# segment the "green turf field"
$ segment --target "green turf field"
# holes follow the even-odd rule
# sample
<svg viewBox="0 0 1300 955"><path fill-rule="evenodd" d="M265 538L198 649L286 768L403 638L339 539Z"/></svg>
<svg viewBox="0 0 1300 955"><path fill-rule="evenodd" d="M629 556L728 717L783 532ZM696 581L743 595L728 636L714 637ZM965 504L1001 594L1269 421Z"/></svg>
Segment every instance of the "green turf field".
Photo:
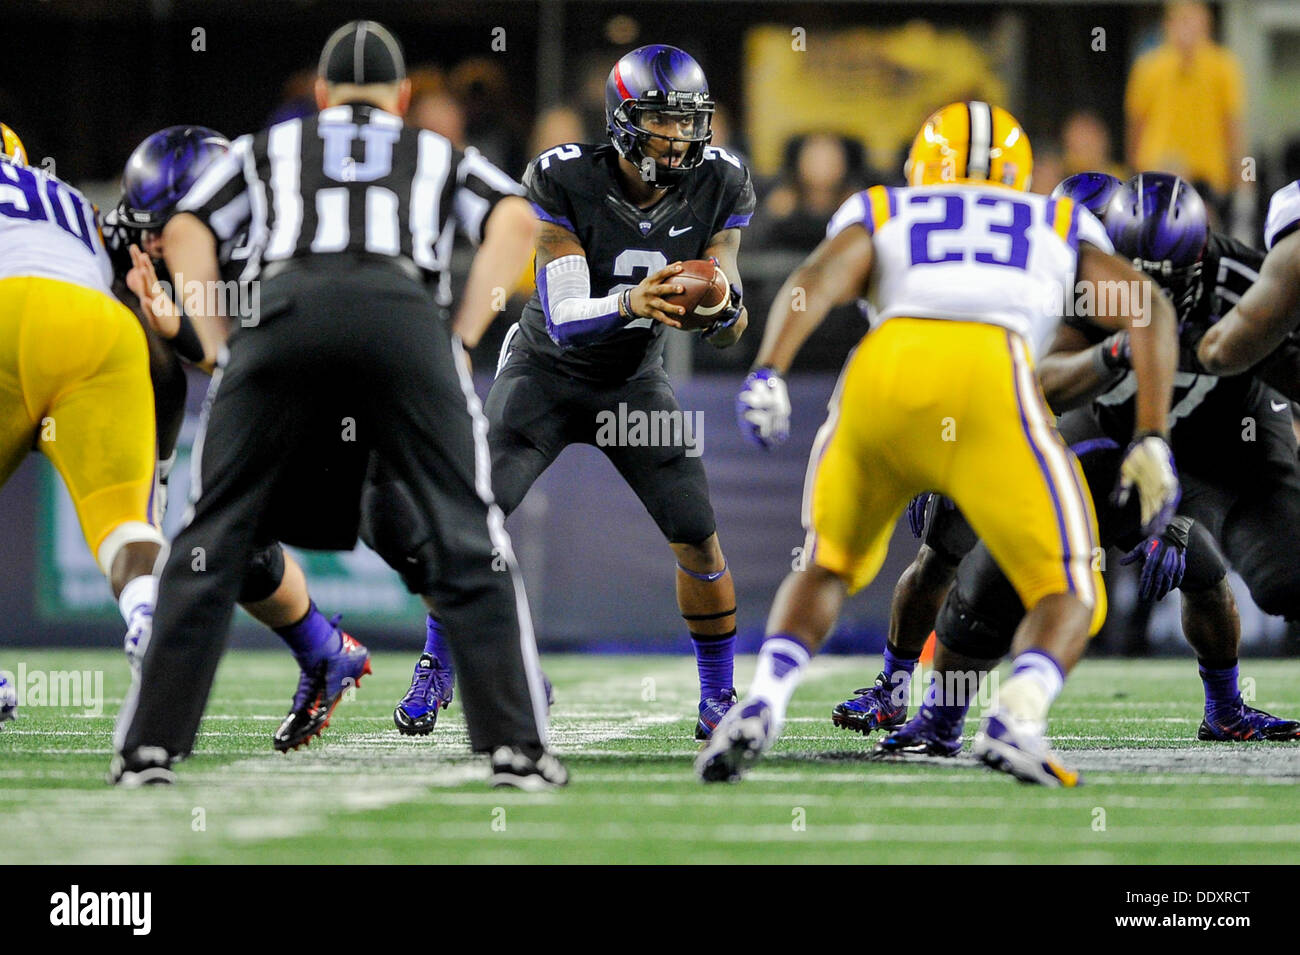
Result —
<svg viewBox="0 0 1300 955"><path fill-rule="evenodd" d="M296 668L286 653L231 652L220 672L195 757L180 766L177 787L120 792L103 785L113 718L127 681L121 654L9 649L0 654L0 667L13 671L103 670L106 701L102 716L84 715L80 709L30 705L0 730L0 856L8 862L786 862L1300 862L1300 745L1195 742L1201 690L1193 661L1085 661L1056 705L1051 731L1067 761L1084 772L1086 786L1070 791L1030 788L963 759L941 762L880 764L865 761L866 740L830 726L829 708L879 670L879 658L819 658L797 694L785 735L769 758L740 785L704 787L693 778L694 663L687 657L548 656L543 660L557 691L552 737L573 774L568 791L537 796L488 790L485 761L468 757L461 711L454 703L431 738L407 739L395 733L389 712L409 682L411 656L381 653L355 699L342 703L323 739L287 757L272 752L269 740L296 683ZM1254 682L1256 706L1277 712L1300 713L1300 662L1245 661L1241 675ZM743 658L736 673L743 686L752 671L754 658Z"/></svg>

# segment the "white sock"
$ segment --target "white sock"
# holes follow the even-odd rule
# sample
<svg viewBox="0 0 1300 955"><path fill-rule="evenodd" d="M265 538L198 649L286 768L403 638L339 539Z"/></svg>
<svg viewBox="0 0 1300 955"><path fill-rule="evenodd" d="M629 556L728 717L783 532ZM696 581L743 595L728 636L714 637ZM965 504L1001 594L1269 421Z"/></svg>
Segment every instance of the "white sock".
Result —
<svg viewBox="0 0 1300 955"><path fill-rule="evenodd" d="M748 696L765 698L771 706L775 723L778 727L783 724L789 701L810 659L808 651L799 643L789 638L778 635L766 638L761 646L755 676L750 686Z"/></svg>
<svg viewBox="0 0 1300 955"><path fill-rule="evenodd" d="M1034 648L1020 654L1013 663L1013 675L999 687L998 705L1020 719L1045 722L1049 707L1063 689L1064 676L1059 664L1048 654Z"/></svg>
<svg viewBox="0 0 1300 955"><path fill-rule="evenodd" d="M124 586L118 598L119 609L129 629L135 624L137 618L142 614L152 615L157 598L158 576L150 574L136 576Z"/></svg>

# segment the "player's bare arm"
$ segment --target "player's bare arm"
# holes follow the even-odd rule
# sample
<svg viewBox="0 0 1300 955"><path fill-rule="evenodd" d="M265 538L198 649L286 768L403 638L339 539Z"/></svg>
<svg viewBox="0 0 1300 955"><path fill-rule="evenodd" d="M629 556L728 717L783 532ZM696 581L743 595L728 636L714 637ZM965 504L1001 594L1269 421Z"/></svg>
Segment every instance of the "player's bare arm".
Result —
<svg viewBox="0 0 1300 955"><path fill-rule="evenodd" d="M1123 259L1084 243L1080 246L1078 278L1098 288L1102 282L1123 283L1134 290L1146 286L1141 294L1122 296L1094 295L1095 310L1089 319L1104 329L1129 333L1132 366L1137 377L1136 428L1137 433L1152 432L1163 435L1168 433L1168 413L1178 359L1177 322L1173 306L1148 278Z"/></svg>
<svg viewBox="0 0 1300 955"><path fill-rule="evenodd" d="M1300 323L1300 232L1293 232L1275 245L1266 258L1256 281L1229 312L1204 335L1197 350L1198 361L1212 374L1227 375L1245 371L1276 348L1290 331Z"/></svg>
<svg viewBox="0 0 1300 955"><path fill-rule="evenodd" d="M714 236L705 252L703 257L715 259L730 284L739 289L743 288L740 278L737 258L741 239L741 229L732 228L721 231ZM706 339L709 343L718 348L724 348L734 344L741 338L748 325L748 315L746 307L742 303L740 316L734 325L720 331Z"/></svg>
<svg viewBox="0 0 1300 955"><path fill-rule="evenodd" d="M1114 382L1123 371L1108 369L1097 357L1105 342L1093 346L1080 329L1063 324L1058 329L1051 346L1038 365L1038 377L1046 399L1054 412L1059 413L1084 405Z"/></svg>
<svg viewBox="0 0 1300 955"><path fill-rule="evenodd" d="M497 315L497 303L504 304L505 294L501 291L513 288L532 253L538 237L538 221L529 203L520 197L507 197L500 200L492 210L484 226L483 240L473 260L460 305L452 328L468 349L474 347Z"/></svg>
<svg viewBox="0 0 1300 955"><path fill-rule="evenodd" d="M872 241L866 229L859 226L850 226L833 237L823 241L790 276L779 291L770 310L755 367L771 367L781 374L786 373L802 345L823 320L831 308L848 303L864 295L874 259Z"/></svg>
<svg viewBox="0 0 1300 955"><path fill-rule="evenodd" d="M201 288L208 289L221 280L216 237L202 221L191 213L179 213L171 218L163 228L165 248L164 260L170 273L181 286L182 291L196 282ZM207 295L182 296L188 314L203 345L204 359L198 366L209 373L215 366L217 356L228 336L224 316L206 314Z"/></svg>

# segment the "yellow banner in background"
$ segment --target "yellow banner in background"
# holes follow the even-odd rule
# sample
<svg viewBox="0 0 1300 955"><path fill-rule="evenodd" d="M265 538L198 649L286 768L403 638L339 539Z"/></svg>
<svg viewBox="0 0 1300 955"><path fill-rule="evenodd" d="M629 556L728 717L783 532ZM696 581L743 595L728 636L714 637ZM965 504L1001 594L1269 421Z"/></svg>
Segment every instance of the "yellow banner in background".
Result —
<svg viewBox="0 0 1300 955"><path fill-rule="evenodd" d="M745 84L749 143L754 169L763 176L779 172L785 145L793 136L816 131L827 131L855 137L865 144L873 166L888 170L931 112L949 102L978 98L1002 105L1006 88L995 73L991 56L967 34L953 30L939 31L926 21L915 21L892 29L855 28L803 34L802 29L768 25L751 28L745 40Z"/></svg>

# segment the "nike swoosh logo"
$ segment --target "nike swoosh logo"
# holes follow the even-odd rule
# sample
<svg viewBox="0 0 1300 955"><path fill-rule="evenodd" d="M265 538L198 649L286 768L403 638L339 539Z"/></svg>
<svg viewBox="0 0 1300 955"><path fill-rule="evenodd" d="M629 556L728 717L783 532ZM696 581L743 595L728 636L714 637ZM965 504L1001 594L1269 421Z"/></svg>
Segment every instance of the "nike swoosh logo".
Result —
<svg viewBox="0 0 1300 955"><path fill-rule="evenodd" d="M1275 412L1281 412L1289 409L1289 402L1274 402L1270 400L1270 407Z"/></svg>
<svg viewBox="0 0 1300 955"><path fill-rule="evenodd" d="M682 228L670 227L669 232L669 237L675 237L691 230L693 226L691 227L686 227Z"/></svg>

